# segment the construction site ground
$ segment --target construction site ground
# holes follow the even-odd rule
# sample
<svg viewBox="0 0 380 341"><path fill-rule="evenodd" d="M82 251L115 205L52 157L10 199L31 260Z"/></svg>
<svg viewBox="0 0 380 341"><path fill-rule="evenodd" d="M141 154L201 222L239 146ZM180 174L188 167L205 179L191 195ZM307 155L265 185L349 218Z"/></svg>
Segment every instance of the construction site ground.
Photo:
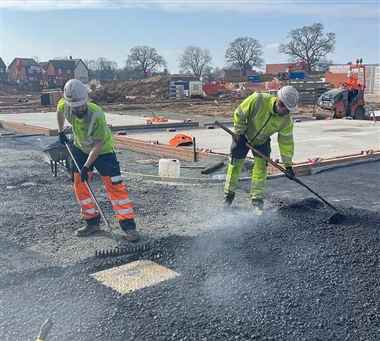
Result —
<svg viewBox="0 0 380 341"><path fill-rule="evenodd" d="M313 121L307 121L295 122L294 137L296 142L294 162L304 162L309 159L334 157L344 155L359 153L363 150L376 149L380 149L380 124L367 121L345 120L317 120ZM183 133L196 137L197 147L203 149L209 149L214 152L228 154L230 149L231 141L231 137L221 129L193 129L174 132L161 131L159 132L130 132L127 136L146 141L157 141L166 145L177 133ZM276 136L272 140L272 154L273 158L280 158L280 154Z"/></svg>
<svg viewBox="0 0 380 341"><path fill-rule="evenodd" d="M302 179L349 215L342 225L331 225L326 221L332 212L324 208L305 191L283 177L269 180L265 214L259 219L252 214L248 197L248 184L242 185L232 211L222 210L222 184L174 185L144 180L140 177L128 176L127 181L131 196L136 206L137 222L144 240L155 240L154 248L140 254L137 259L150 259L176 272L178 277L126 294L121 294L97 281L91 274L135 261L134 257L94 258L95 250L112 246L116 243L103 233L91 238L76 238L73 231L82 225L70 180L61 167L57 178L53 177L42 150L53 139L45 136L27 137L2 136L0 140L1 201L0 222L0 339L7 341L34 339L43 321L49 316L54 323L48 341L141 340L317 340L376 341L380 339L380 268L379 264L380 232L379 162L370 162L319 173ZM108 216L111 212L98 178L93 181ZM148 158L134 154L133 160Z"/></svg>
<svg viewBox="0 0 380 341"><path fill-rule="evenodd" d="M34 126L42 127L50 129L57 129L57 117L56 112L46 112L42 113L36 112L30 113L4 114L0 115L0 120L11 122L22 123ZM107 113L107 124L111 126L119 126L121 127L129 125L144 125L146 121L144 117L133 115L121 115L113 113ZM175 123L180 121L174 120L169 119L167 123ZM65 122L65 127L71 125L67 122Z"/></svg>
<svg viewBox="0 0 380 341"><path fill-rule="evenodd" d="M305 162L311 159L321 159L360 153L361 151L376 150L380 149L380 126L377 122L353 120L313 120L300 118L295 120L294 134L296 142L294 162ZM222 129L208 129L204 127L187 129L183 127L179 127L170 132L166 129L149 129L145 124L145 118L149 116L146 112L144 116L111 113L107 113L107 121L115 130L138 125L148 129L130 130L124 132L129 137L143 141L164 144L169 144L170 139L180 132L196 138L197 148L223 154L228 155L232 139ZM0 114L0 121L10 124L24 124L28 126L40 127L56 133L56 115L53 111L44 113L32 113ZM274 135L272 139L272 156L275 160L280 158L277 139ZM178 120L177 114L177 120L169 119L167 123L180 124L184 121ZM213 120L208 117L200 124L213 124ZM199 117L190 116L194 121ZM167 114L168 118L176 115ZM215 117L215 119L223 119L223 117Z"/></svg>

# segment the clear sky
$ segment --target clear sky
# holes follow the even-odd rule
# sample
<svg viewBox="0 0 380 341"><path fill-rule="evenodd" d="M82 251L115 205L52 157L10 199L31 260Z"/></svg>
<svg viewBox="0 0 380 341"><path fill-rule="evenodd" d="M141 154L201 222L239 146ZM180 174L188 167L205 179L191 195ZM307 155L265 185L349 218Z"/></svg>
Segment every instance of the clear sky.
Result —
<svg viewBox="0 0 380 341"><path fill-rule="evenodd" d="M166 59L171 72L177 72L178 57L186 46L193 45L209 49L213 58L213 65L221 67L225 66L224 53L228 43L240 36L249 36L258 39L263 46L265 63L287 62L287 57L278 53L278 45L286 40L288 33L291 29L321 21L326 31L336 33L336 50L328 57L336 63L345 63L361 56L366 63L380 63L380 0L343 1L333 0L328 1L320 0L245 0L189 0L143 0L139 1L127 0L108 1L104 0L0 0L0 55L8 65L16 57L29 57L38 56L40 61L71 55L75 58L92 59L103 57L117 62L119 66L124 66L130 48L136 45L147 45L156 48Z"/></svg>

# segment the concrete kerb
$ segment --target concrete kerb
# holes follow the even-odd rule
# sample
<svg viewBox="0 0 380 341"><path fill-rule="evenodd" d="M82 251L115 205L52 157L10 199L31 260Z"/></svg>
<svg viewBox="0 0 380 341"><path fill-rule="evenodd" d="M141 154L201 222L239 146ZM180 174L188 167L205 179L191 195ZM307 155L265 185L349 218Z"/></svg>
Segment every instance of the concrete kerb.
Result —
<svg viewBox="0 0 380 341"><path fill-rule="evenodd" d="M330 165L311 168L311 175L320 173L325 172L336 169L343 168L356 165L370 163L375 162L379 162L380 160L380 156L376 156L366 160L354 160L346 162Z"/></svg>
<svg viewBox="0 0 380 341"><path fill-rule="evenodd" d="M125 178L131 177L136 178L141 178L144 180L151 181L168 184L169 185L192 185L209 184L207 185L216 184L221 184L225 182L225 176L218 178L199 178L181 177L177 178L171 177L162 177L158 175L145 174L141 173L128 172L122 171L122 176ZM298 176L304 176L316 174L327 171L342 168L354 166L356 165L380 161L380 156L365 160L359 160L349 161L342 163L324 166L308 166L308 172L303 172ZM268 174L268 180L269 180L281 177L285 177L285 175L281 173L274 174ZM238 180L241 182L251 181L251 176L247 177L242 177ZM304 166L299 167L303 170Z"/></svg>
<svg viewBox="0 0 380 341"><path fill-rule="evenodd" d="M58 134L58 129L51 129L43 127L26 124L18 122L12 122L1 120L0 121L0 127L7 130L12 131L23 134L42 134L48 136L57 136Z"/></svg>
<svg viewBox="0 0 380 341"><path fill-rule="evenodd" d="M141 178L145 180L164 183L167 184L177 185L186 184L190 185L209 184L220 184L225 182L225 177L221 178L195 178L181 177L177 178L171 177L162 177L158 175L155 175L139 173L128 172L122 171L122 176L125 178L131 177L136 178ZM276 177L285 176L282 174L274 174L272 175L268 175L268 179L278 178ZM239 182L251 181L251 177L243 177L239 179Z"/></svg>

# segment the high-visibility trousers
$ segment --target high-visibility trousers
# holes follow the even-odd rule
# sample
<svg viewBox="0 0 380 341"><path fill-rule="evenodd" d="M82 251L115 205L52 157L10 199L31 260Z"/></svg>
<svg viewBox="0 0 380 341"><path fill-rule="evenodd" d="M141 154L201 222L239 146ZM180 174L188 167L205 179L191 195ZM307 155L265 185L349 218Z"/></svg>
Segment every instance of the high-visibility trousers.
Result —
<svg viewBox="0 0 380 341"><path fill-rule="evenodd" d="M237 187L241 171L246 157L250 149L246 145L244 140L240 138L237 142L233 140L231 147L231 153L228 166L224 190L226 194L235 192ZM252 199L264 199L267 176L267 161L256 155L254 155L254 165L251 177L251 188L250 195ZM271 152L270 137L265 144L253 146L264 155L269 157Z"/></svg>
<svg viewBox="0 0 380 341"><path fill-rule="evenodd" d="M101 176L108 197L112 205L116 218L120 221L128 219L134 219L135 215L133 207L133 203L129 197L126 185L123 183L121 175L119 163L115 153L109 153L105 154L99 155L94 164L90 169L92 173L94 166ZM99 214L91 197L88 189L85 183L81 181L80 175L73 164L74 180L74 192L81 209L81 215L86 220L91 220L97 217ZM88 157L88 155L75 146L72 147L73 154L80 168L83 167ZM91 173L90 174L89 179L91 178Z"/></svg>

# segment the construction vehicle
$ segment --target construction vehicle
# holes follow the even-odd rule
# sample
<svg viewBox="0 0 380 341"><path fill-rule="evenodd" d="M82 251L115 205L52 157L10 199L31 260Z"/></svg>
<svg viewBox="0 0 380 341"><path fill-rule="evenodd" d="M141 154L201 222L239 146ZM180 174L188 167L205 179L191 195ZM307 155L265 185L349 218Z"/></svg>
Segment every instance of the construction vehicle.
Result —
<svg viewBox="0 0 380 341"><path fill-rule="evenodd" d="M221 97L227 93L231 92L227 89L225 81L213 81L203 85L203 90L207 97L208 96L216 96Z"/></svg>
<svg viewBox="0 0 380 341"><path fill-rule="evenodd" d="M362 59L358 59L355 64L350 64L347 80L338 88L331 89L320 96L317 103L320 108L333 112L333 118L339 118L350 117L354 119L367 119L365 107L364 90L365 92L365 65L362 64Z"/></svg>

